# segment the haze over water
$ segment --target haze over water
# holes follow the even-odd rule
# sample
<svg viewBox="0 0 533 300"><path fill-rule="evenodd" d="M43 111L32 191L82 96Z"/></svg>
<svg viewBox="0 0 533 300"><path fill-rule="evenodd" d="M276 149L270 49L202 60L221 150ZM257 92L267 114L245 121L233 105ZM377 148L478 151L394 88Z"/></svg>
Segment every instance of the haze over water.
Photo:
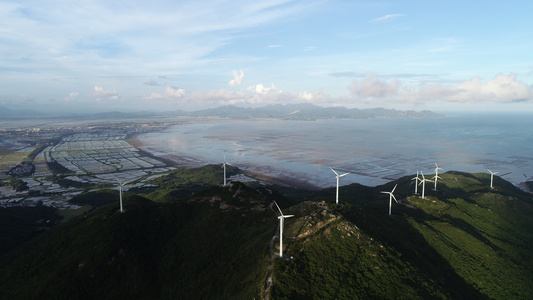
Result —
<svg viewBox="0 0 533 300"><path fill-rule="evenodd" d="M517 114L495 115L482 114L478 115L455 115L441 118L334 120L302 121L268 120L226 120L194 121L171 127L161 132L145 134L138 138L145 144L142 148L157 155L171 158L187 166L201 166L207 164L222 164L224 151L228 162L242 169L286 180L298 180L319 187L330 187L335 185L335 178L329 167L352 174L341 178L341 185L356 183L372 186L379 185L406 175L416 174L418 169L428 176L434 174L435 162L442 168L439 172L456 171L488 173L487 168L514 184L533 179L533 119L525 115Z"/></svg>

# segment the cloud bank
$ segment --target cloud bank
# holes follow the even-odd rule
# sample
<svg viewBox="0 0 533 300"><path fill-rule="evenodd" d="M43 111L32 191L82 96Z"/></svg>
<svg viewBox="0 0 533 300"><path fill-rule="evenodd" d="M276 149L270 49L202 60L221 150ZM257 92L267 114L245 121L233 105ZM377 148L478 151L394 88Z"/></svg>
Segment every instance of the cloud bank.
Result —
<svg viewBox="0 0 533 300"><path fill-rule="evenodd" d="M161 93L152 93L148 96L141 97L146 100L156 100L160 99L167 100L174 100L179 99L185 96L185 90L181 88L175 89L169 86L167 86L164 93L160 94Z"/></svg>
<svg viewBox="0 0 533 300"><path fill-rule="evenodd" d="M517 80L516 74L504 75L500 73L493 78L484 82L478 77L474 77L467 81L461 82L454 85L432 84L420 84L416 86L407 86L397 79L388 80L377 78L370 73L363 80L353 80L348 87L351 96L356 99L365 100L385 100L396 101L419 102L444 101L451 102L506 102L529 101L533 100L533 86L529 85L522 81Z"/></svg>
<svg viewBox="0 0 533 300"><path fill-rule="evenodd" d="M314 92L305 90L295 94L277 89L274 83L267 85L259 83L237 90L232 89L198 90L188 93L184 89L167 86L164 93L153 93L142 98L146 100L177 100L173 103L192 108L209 106L213 107L225 105L259 106L273 104L282 104L306 102L326 106L372 107L381 106L395 107L405 105L416 107L420 105L430 105L437 102L462 103L490 102L497 103L520 102L533 102L533 87L517 79L515 74L504 75L499 73L492 79L484 81L477 77L461 82L448 85L421 83L414 85L397 78L390 79L388 75L380 75L368 73L363 78L352 80L347 86L348 94L343 96L331 96L321 90ZM117 92L100 89L98 94L112 96ZM235 83L242 78L243 73L235 73Z"/></svg>
<svg viewBox="0 0 533 300"><path fill-rule="evenodd" d="M119 98L119 94L116 91L112 90L106 90L102 87L95 85L94 88L93 92L88 96L99 101L106 98L108 98L113 100L117 100Z"/></svg>

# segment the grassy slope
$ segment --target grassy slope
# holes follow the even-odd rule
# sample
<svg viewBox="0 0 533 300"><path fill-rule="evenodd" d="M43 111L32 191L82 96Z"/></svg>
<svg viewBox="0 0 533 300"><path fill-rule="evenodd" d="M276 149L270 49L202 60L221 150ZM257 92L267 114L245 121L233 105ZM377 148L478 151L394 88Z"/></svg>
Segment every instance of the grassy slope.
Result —
<svg viewBox="0 0 533 300"><path fill-rule="evenodd" d="M353 205L336 207L341 213L339 221L332 222L330 227L323 228L308 238L293 240L287 254L296 257L291 261L278 261L273 293L282 298L316 298L325 299L378 297L383 298L461 298L530 299L533 295L533 289L530 284L533 279L532 251L529 246L533 238L532 197L499 178L495 178L495 189L491 190L488 186L490 179L487 174L471 174L451 172L441 175L437 192L426 186L428 201L412 195L414 188L408 176L376 188L353 185L341 187L341 198ZM403 204L393 204L393 215L388 217L388 196L378 193L382 191L390 191L397 182L398 186L395 195ZM310 200L334 199L334 189L326 189L308 196ZM353 226L356 233L348 237L348 231L341 228ZM377 258L367 255L373 248L378 249Z"/></svg>

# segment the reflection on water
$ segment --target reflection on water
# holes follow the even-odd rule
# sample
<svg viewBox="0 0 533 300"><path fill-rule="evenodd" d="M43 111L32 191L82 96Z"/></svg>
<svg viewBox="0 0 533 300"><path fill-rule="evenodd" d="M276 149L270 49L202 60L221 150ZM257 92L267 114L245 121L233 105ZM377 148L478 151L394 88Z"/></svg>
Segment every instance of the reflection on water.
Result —
<svg viewBox="0 0 533 300"><path fill-rule="evenodd" d="M451 170L471 172L486 172L487 167L514 184L533 179L533 130L533 121L524 116L499 116L481 115L477 116L452 116L443 118L417 119L322 120L309 122L300 121L264 120L229 120L191 123L172 127L162 132L145 134L139 137L145 144L144 149L158 155L172 158L187 166L197 166L222 162L224 151L229 162L242 169L271 176L304 181L319 187L335 186L335 176L329 169L329 165L339 171L353 173L341 179L341 184L358 183L375 186L406 175L416 174L417 169L427 174L433 174L436 161L444 172Z"/></svg>

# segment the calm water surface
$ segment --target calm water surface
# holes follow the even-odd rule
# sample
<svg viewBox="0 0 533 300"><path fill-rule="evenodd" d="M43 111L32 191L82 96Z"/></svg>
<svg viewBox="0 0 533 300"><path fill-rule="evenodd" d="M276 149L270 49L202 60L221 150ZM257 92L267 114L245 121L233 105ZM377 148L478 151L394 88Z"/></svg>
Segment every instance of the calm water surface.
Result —
<svg viewBox="0 0 533 300"><path fill-rule="evenodd" d="M329 120L307 121L255 120L194 121L169 128L161 132L145 134L138 138L145 143L144 149L158 155L169 157L188 166L222 163L224 151L229 163L242 169L284 179L296 179L320 187L335 186L335 178L329 167L352 174L341 178L341 184L358 183L373 186L385 183L403 176L415 174L418 169L427 174L434 174L435 162L442 168L441 173L446 171L485 172L490 169L514 184L533 179L533 119L526 115L457 115L440 118L402 119Z"/></svg>

